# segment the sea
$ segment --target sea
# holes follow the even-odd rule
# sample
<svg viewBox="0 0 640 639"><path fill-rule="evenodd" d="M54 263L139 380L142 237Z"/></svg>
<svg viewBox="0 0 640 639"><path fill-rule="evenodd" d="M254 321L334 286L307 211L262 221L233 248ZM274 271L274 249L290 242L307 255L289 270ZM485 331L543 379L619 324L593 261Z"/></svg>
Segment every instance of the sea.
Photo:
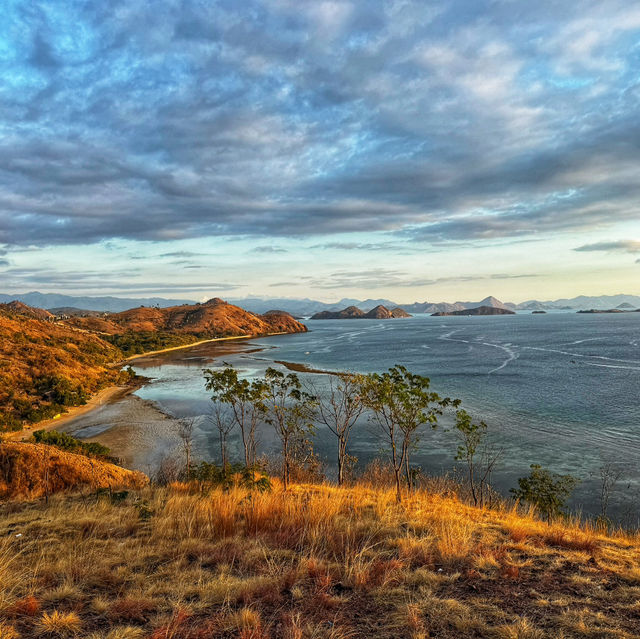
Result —
<svg viewBox="0 0 640 639"><path fill-rule="evenodd" d="M503 451L491 481L499 492L507 495L535 462L555 473L573 475L581 480L570 501L572 511L595 516L601 511L601 468L613 469L617 479L611 493L608 516L626 525L638 525L640 504L640 313L588 314L571 312L519 313L514 315L445 317L423 315L391 320L306 320L309 332L221 344L211 343L142 360L133 367L152 381L136 392L141 398L155 402L162 410L177 417L197 416L196 453L203 459L217 461L218 435L210 417L211 401L204 385L203 369L233 365L246 377L257 377L277 361L305 365L310 368L330 371L381 372L399 363L411 371L430 378L431 388L443 396L459 399L474 419L485 421L493 446ZM459 473L461 469L455 458L457 444L452 413L443 417L435 430L426 429L411 460L427 474ZM349 453L356 456L361 467L386 453L384 443L374 425L364 416L353 430ZM314 440L316 451L325 462L329 478L335 471L335 439L327 429L318 426ZM260 430L261 450L269 455L277 452L277 441L266 424ZM300 377L317 393L326 389L327 375L301 373ZM240 441L237 437L231 441L232 455L241 459Z"/></svg>

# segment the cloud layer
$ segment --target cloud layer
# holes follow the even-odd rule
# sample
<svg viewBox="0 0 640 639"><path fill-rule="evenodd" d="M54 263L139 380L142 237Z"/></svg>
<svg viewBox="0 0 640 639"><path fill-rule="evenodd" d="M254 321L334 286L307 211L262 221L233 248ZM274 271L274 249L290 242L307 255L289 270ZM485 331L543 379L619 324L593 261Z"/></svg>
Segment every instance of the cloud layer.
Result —
<svg viewBox="0 0 640 639"><path fill-rule="evenodd" d="M8 27L0 58L0 245L22 246L88 243L115 238L164 241L212 236L309 236L362 232L394 234L394 241L438 242L491 239L600 228L638 219L640 138L637 37L640 30L640 8L622 0L520 3L485 1L294 2L289 0L198 3L189 1L34 2L3 2L0 17ZM280 252L277 246L264 244L256 250L265 254Z"/></svg>

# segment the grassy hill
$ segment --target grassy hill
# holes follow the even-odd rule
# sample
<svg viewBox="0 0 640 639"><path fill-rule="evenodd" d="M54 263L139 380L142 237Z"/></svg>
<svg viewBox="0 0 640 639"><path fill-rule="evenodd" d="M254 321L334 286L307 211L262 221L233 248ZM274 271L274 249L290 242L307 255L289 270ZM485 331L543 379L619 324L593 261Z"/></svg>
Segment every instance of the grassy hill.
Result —
<svg viewBox="0 0 640 639"><path fill-rule="evenodd" d="M0 430L20 429L26 423L35 423L65 411L66 407L81 405L95 392L106 385L125 382L128 378L112 365L129 355L189 344L202 339L230 336L261 335L273 333L306 331L306 327L285 313L271 313L259 316L215 298L203 305L185 305L163 309L140 307L105 317L74 317L61 321L54 321L54 316L41 309L33 309L18 302L0 305Z"/></svg>
<svg viewBox="0 0 640 639"><path fill-rule="evenodd" d="M216 298L203 304L174 306L166 308L148 307L133 308L123 312L112 314L104 318L73 318L67 321L74 326L116 335L128 332L159 332L195 335L201 337L212 337L240 335L258 335L276 332L305 332L306 328L287 313L270 313L263 315L254 314Z"/></svg>
<svg viewBox="0 0 640 639"><path fill-rule="evenodd" d="M608 535L572 524L547 524L513 509L485 510L471 507L446 494L420 491L399 506L392 491L361 486L340 489L329 485L296 485L286 494L277 486L265 493L177 485L167 488L147 488L118 504L86 497L55 497L47 507L36 503L0 505L0 612L2 637L90 637L94 639L223 639L345 639L350 638L407 639L482 637L497 639L589 638L622 639L640 636L640 544L637 537Z"/></svg>
<svg viewBox="0 0 640 639"><path fill-rule="evenodd" d="M64 411L65 407L84 403L89 396L100 388L117 380L119 372L110 367L110 363L122 358L120 350L94 334L48 320L45 316L34 315L23 309L5 307L0 310L0 429L22 428L23 422L36 422Z"/></svg>
<svg viewBox="0 0 640 639"><path fill-rule="evenodd" d="M142 488L147 482L146 476L139 472L127 470L116 465L82 455L64 451L49 445L28 443L5 442L0 444L0 499L32 499L59 492L87 487L94 490L100 488Z"/></svg>

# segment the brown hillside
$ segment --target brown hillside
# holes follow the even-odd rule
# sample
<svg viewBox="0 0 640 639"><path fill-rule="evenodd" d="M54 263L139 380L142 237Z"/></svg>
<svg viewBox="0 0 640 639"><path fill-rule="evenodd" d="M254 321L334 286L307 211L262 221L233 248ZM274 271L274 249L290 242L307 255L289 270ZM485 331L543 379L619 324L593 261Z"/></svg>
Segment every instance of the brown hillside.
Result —
<svg viewBox="0 0 640 639"><path fill-rule="evenodd" d="M31 307L19 301L15 300L11 302L0 304L0 311L10 315L15 315L44 320L53 319L54 316L47 310L38 308Z"/></svg>
<svg viewBox="0 0 640 639"><path fill-rule="evenodd" d="M282 312L257 315L219 299L215 298L203 304L193 305L182 305L168 308L142 307L130 309L119 313L111 314L107 319L93 318L73 318L67 321L69 325L116 335L128 332L160 332L183 333L206 337L245 335L261 335L277 332L303 332L307 330L305 326L298 322L288 313Z"/></svg>
<svg viewBox="0 0 640 639"><path fill-rule="evenodd" d="M4 442L0 446L0 499L37 498L45 495L68 490L76 490L85 486L93 489L102 488L140 488L148 483L147 477L140 472L127 470L113 464L89 458L85 456L63 451L51 446L40 444Z"/></svg>
<svg viewBox="0 0 640 639"><path fill-rule="evenodd" d="M119 372L108 368L108 364L121 358L120 351L93 334L46 320L35 319L24 313L19 314L0 309L0 427L18 427L22 421L35 421L52 415L47 414L47 410L60 412L63 405L81 404L87 396L114 379Z"/></svg>
<svg viewBox="0 0 640 639"><path fill-rule="evenodd" d="M616 639L639 638L640 544L637 535L613 535L562 521L550 525L508 508L493 510L474 508L440 492L417 491L399 507L392 491L358 486L295 485L285 492L276 484L270 493L214 486L203 494L200 486L176 486L166 489L148 488L117 503L66 495L52 498L47 506L37 502L0 506L0 548L3 563L0 584L0 625L5 637L89 637L99 639Z"/></svg>

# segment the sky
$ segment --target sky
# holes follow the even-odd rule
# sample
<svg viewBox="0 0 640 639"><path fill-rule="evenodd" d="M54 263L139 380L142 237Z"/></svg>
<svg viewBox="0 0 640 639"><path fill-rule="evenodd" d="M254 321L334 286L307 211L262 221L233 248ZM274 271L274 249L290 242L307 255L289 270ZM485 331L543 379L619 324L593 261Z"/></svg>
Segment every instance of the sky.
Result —
<svg viewBox="0 0 640 639"><path fill-rule="evenodd" d="M0 10L0 291L134 296L157 295L175 298L308 297L332 302L343 297L386 297L398 302L472 300L491 295L510 301L621 293L640 294L640 3L627 1L407 0L352 1L292 0L151 0L3 0Z"/></svg>

